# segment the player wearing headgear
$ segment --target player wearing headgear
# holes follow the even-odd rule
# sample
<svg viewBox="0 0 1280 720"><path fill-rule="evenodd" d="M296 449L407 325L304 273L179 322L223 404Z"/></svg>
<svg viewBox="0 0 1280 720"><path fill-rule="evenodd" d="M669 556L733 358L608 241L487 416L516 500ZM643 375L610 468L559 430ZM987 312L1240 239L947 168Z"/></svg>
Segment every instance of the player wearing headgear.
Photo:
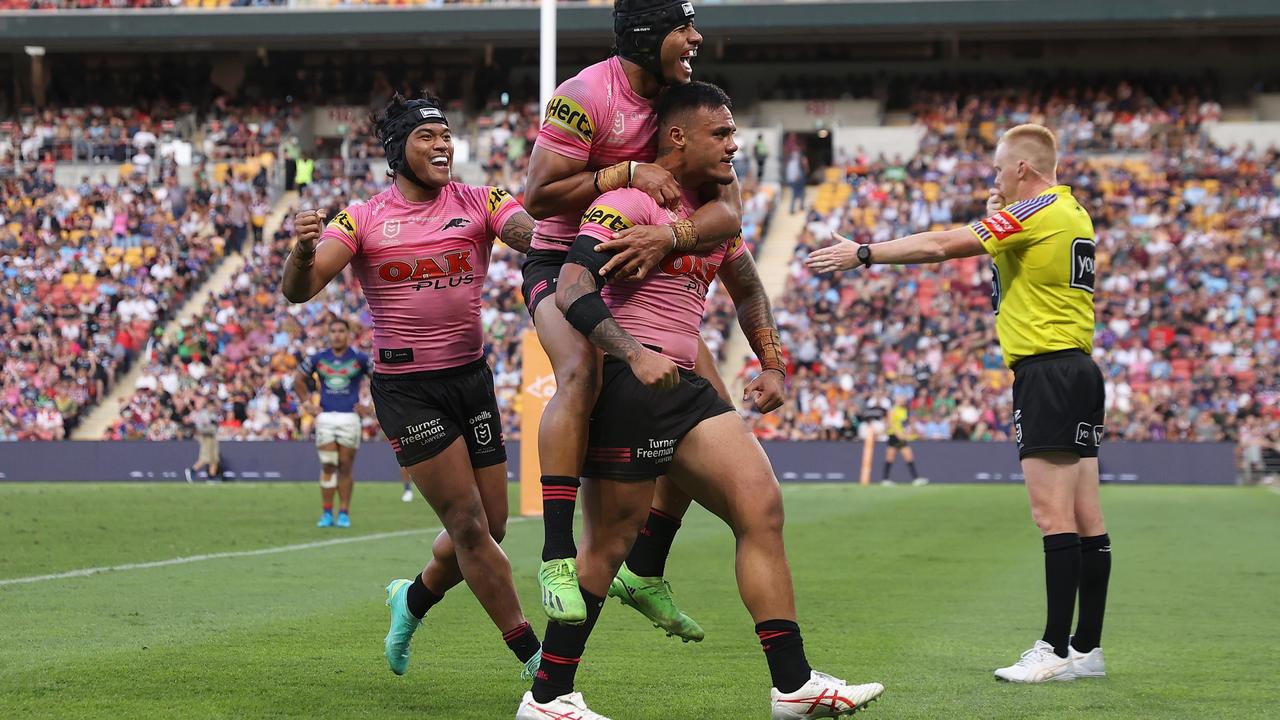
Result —
<svg viewBox="0 0 1280 720"><path fill-rule="evenodd" d="M586 537L580 559L580 591L588 607L588 619L580 625L549 622L541 665L518 711L517 720L552 718L601 719L573 689L576 670L611 583L645 521L657 478L674 467L685 490L732 528L736 541L736 568L740 594L756 625L772 679L773 719L830 717L851 714L884 692L880 684L852 685L811 669L805 657L782 534L783 512L780 488L763 450L743 421L703 378L693 373L706 294L718 273L736 305L742 330L750 339L768 337L777 329L753 260L739 238L710 250L673 253L643 281L611 280L602 290L599 271L609 257L593 249L615 227L688 217L700 204L696 191L685 194L679 209L667 210L639 189L618 189L601 195L589 209L561 274L556 300L571 326L605 352L602 387L591 417L590 440L584 472L592 500L584 505ZM735 128L726 94L713 84L694 83L671 89L659 100L658 161L685 187L732 182ZM752 343L764 369L747 387L763 401L782 397L785 369L776 343ZM689 715L674 697L669 718Z"/></svg>
<svg viewBox="0 0 1280 720"><path fill-rule="evenodd" d="M395 579L387 587L392 622L383 647L391 670L400 675L407 670L411 637L429 608L464 579L528 672L536 667L539 644L522 613L507 557L499 546L508 518L506 454L492 376L484 356L480 317L481 295L494 235L518 251L527 250L534 221L508 193L498 187L475 187L451 181L453 147L448 122L436 98L408 99L396 94L374 123L395 181L389 189L338 214L321 232L322 216L317 212L302 213L297 222L298 239L285 265L282 293L292 302L307 302L349 264L365 294L373 324L374 368L371 385L375 412L399 459L446 529L435 540L432 559L413 580Z"/></svg>
<svg viewBox="0 0 1280 720"><path fill-rule="evenodd" d="M1002 353L1014 376L1012 425L1034 520L1042 533L1047 614L1043 636L1012 665L994 670L998 680L1036 683L1106 675L1100 644L1111 565L1111 544L1100 506L1098 455L1104 433L1105 380L1091 356L1095 327L1095 232L1089 215L1067 186L1056 183L1057 144L1053 132L1038 124L1023 124L1006 131L994 153L995 187L991 190L985 219L948 230L921 233L873 245L860 245L836 236L837 243L813 252L805 263L816 272L847 270L859 265L932 263L984 254L992 256L995 322ZM1078 597L1079 617L1074 636L1070 629Z"/></svg>
<svg viewBox="0 0 1280 720"><path fill-rule="evenodd" d="M362 436L361 416L358 412L361 384L373 370L368 356L350 347L350 328L346 320L335 316L328 321L329 347L302 359L295 373L295 387L313 392L318 388L319 413L314 420L315 441L321 466L322 515L316 527L351 527L349 511L353 488L353 464ZM333 510L335 490L340 500L336 521Z"/></svg>
<svg viewBox="0 0 1280 720"><path fill-rule="evenodd" d="M623 188L638 189L666 208L678 207L682 190L664 167L654 163L656 120L651 107L663 88L687 84L702 37L695 28L693 4L669 0L617 0L614 7L615 49L611 58L586 68L556 89L530 160L525 200L530 213L539 219L524 270L524 295L541 342L554 368L557 390L542 416L538 442L542 476L545 536L539 579L544 610L553 620L580 624L587 614L579 594L572 523L587 434L587 420L599 389L600 353L567 324L555 304L542 301L554 295L565 254L575 240L583 211L602 193ZM651 225L613 228L601 244L601 250L617 252L604 271L642 278L671 252L710 251L740 233L741 200L736 180L727 186L711 185L698 197L706 202L690 216ZM664 630L688 640L702 640L703 629L677 608L662 574L674 534L691 500L671 483L660 482L649 523L610 594L637 608ZM700 340L697 369L728 399L711 353Z"/></svg>

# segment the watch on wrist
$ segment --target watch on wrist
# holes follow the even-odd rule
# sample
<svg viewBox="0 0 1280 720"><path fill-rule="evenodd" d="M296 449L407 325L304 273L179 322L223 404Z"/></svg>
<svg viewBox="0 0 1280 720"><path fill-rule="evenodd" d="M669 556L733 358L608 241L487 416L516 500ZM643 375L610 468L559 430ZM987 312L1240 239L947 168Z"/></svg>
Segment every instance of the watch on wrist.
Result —
<svg viewBox="0 0 1280 720"><path fill-rule="evenodd" d="M871 256L871 246L865 244L858 247L856 254L857 260L865 267L870 267L873 262Z"/></svg>

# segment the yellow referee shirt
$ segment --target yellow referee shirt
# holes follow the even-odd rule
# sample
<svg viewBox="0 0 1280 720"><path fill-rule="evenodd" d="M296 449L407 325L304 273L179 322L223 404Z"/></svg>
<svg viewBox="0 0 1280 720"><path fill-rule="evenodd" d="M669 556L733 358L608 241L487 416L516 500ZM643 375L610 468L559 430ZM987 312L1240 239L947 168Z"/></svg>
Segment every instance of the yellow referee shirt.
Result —
<svg viewBox="0 0 1280 720"><path fill-rule="evenodd" d="M1026 357L1072 348L1091 353L1094 331L1095 237L1091 219L1065 185L1059 185L1034 198L1012 204L996 214L969 226L993 260L993 307L997 316L996 328L1005 362L1009 366Z"/></svg>
<svg viewBox="0 0 1280 720"><path fill-rule="evenodd" d="M906 425L909 413L906 408L901 405L895 405L889 414L888 421L888 434L896 436L904 440L912 439L907 436L907 429Z"/></svg>

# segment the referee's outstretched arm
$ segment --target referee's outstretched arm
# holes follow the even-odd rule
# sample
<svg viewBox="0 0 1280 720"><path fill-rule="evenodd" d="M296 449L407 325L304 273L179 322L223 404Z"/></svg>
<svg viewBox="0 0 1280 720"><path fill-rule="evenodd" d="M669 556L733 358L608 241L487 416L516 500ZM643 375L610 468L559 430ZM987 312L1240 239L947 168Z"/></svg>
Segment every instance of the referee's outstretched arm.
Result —
<svg viewBox="0 0 1280 720"><path fill-rule="evenodd" d="M814 251L806 260L806 264L812 271L822 273L849 270L860 264L906 264L935 263L950 259L968 257L984 254L985 249L975 235L965 225L945 231L924 232L873 245L861 245L832 232L834 244Z"/></svg>

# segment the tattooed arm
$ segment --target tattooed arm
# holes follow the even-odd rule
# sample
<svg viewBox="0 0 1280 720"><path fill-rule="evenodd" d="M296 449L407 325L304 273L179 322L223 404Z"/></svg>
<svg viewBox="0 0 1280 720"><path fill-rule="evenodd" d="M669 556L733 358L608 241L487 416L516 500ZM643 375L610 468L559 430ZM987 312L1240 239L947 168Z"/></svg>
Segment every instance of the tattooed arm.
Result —
<svg viewBox="0 0 1280 720"><path fill-rule="evenodd" d="M525 253L529 252L535 221L527 212L520 211L510 217L499 235L500 239L507 245L518 252Z"/></svg>
<svg viewBox="0 0 1280 720"><path fill-rule="evenodd" d="M600 296L598 269L590 264L605 262L594 249L597 240L589 236L579 235L559 275L556 297L556 304L570 324L604 352L628 363L636 377L647 386L660 390L672 389L680 382L678 368L671 360L645 347L617 323Z"/></svg>
<svg viewBox="0 0 1280 720"><path fill-rule="evenodd" d="M784 401L785 373L786 366L781 353L781 344L767 294L759 278L756 265L750 253L744 252L721 268L720 277L735 304L740 326L762 366L762 372L748 384L744 391L744 401L751 401L760 412L767 413L781 407Z"/></svg>

